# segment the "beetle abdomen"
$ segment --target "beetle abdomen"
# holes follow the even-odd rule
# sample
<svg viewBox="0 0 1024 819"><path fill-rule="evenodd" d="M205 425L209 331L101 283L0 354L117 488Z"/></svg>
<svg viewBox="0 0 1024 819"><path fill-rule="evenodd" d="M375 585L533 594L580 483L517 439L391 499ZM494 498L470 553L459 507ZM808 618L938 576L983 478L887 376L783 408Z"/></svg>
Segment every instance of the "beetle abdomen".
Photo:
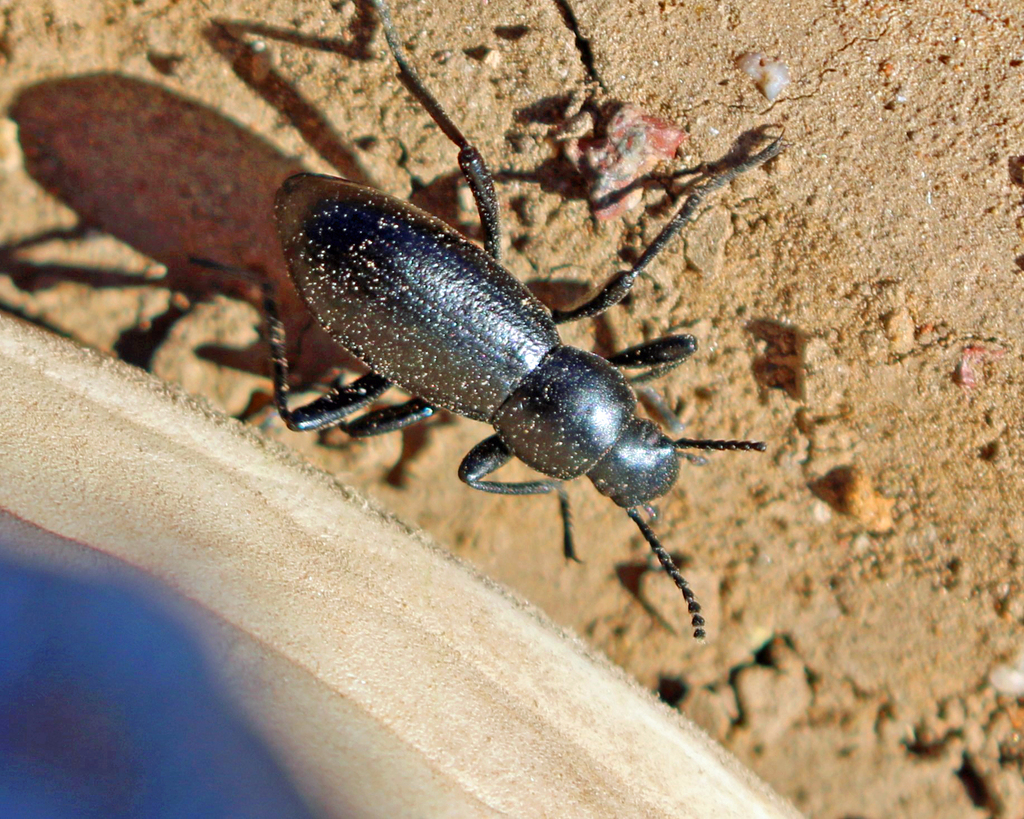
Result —
<svg viewBox="0 0 1024 819"><path fill-rule="evenodd" d="M486 422L522 380L560 340L548 312L524 286L480 249L431 215L377 191L330 177L303 174L287 179L277 196L276 213L286 259L298 290L325 330L375 371L431 404Z"/></svg>

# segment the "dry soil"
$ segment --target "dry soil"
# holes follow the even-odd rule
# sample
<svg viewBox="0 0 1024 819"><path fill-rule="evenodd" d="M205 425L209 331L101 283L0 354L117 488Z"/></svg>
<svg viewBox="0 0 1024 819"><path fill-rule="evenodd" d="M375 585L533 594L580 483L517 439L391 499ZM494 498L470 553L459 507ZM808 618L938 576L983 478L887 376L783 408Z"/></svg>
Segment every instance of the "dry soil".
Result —
<svg viewBox="0 0 1024 819"><path fill-rule="evenodd" d="M448 416L398 435L360 442L288 433L265 407L268 389L253 286L188 265L190 255L261 270L286 287L269 208L275 186L298 168L344 174L425 206L477 237L475 210L458 176L454 149L401 85L372 10L362 3L309 0L0 0L0 304L4 309L132 361L287 440L342 480L365 490L571 627L703 726L811 817L1019 818L1024 815L1024 690L1010 672L1024 650L1024 455L1020 392L1024 377L1024 111L1024 14L1013 1L711 2L575 0L578 35L592 49L592 73L556 0L396 2L393 14L416 67L498 174L507 266L551 303L569 304L634 258L672 212L665 186L651 185L640 207L609 223L592 220L582 181L551 136L589 92L600 102L629 102L690 132L671 170L727 160L760 125L785 128L785 155L725 188L639 282L631 299L599 321L567 326L566 340L605 353L672 331L694 333L701 349L655 388L693 437L756 437L769 442L766 455L721 453L700 468L685 465L677 489L660 503L656 528L682 564L709 617L709 640L701 645L688 636L686 609L629 519L582 481L570 487L581 566L562 560L557 505L552 498L497 498L468 490L455 476L461 457L488 429ZM334 365L350 368L284 293L299 380L312 384ZM784 61L793 80L771 104L734 62L750 50Z"/></svg>

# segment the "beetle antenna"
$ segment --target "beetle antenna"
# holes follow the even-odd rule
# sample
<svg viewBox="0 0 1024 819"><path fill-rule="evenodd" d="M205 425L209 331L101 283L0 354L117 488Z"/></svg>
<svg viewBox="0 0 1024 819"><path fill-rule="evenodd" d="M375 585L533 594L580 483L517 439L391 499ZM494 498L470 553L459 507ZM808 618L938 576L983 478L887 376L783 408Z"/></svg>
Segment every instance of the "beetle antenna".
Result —
<svg viewBox="0 0 1024 819"><path fill-rule="evenodd" d="M696 449L712 451L755 451L762 452L766 450L766 444L760 441L744 440L730 440L696 439L681 438L672 442L677 449Z"/></svg>
<svg viewBox="0 0 1024 819"><path fill-rule="evenodd" d="M693 636L697 639L704 639L706 635L704 627L705 621L701 613L701 607L687 581L682 575L669 554L664 548L649 525L642 518L636 508L626 510L629 517L633 519L664 569L682 593L688 605L688 610L691 616L691 625L694 629Z"/></svg>

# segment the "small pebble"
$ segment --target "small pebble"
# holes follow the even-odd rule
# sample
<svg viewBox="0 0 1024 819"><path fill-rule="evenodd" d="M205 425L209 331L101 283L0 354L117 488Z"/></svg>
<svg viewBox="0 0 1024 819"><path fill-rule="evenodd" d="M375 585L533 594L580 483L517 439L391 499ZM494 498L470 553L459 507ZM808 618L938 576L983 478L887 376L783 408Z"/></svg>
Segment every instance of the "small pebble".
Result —
<svg viewBox="0 0 1024 819"><path fill-rule="evenodd" d="M1001 694L1018 697L1024 697L1024 654L1022 654L1013 665L1001 665L994 668L989 675L989 682Z"/></svg>
<svg viewBox="0 0 1024 819"><path fill-rule="evenodd" d="M736 59L736 66L750 76L758 89L768 100L773 102L790 81L790 71L786 64L777 60L771 60L762 53L758 52L747 52Z"/></svg>
<svg viewBox="0 0 1024 819"><path fill-rule="evenodd" d="M673 124L648 114L633 105L624 105L608 120L604 137L590 137L565 140L565 152L567 157L589 181L592 212L598 220L605 221L616 218L639 204L643 194L642 187L631 188L632 184L650 173L658 163L673 158L679 146L687 137L686 131Z"/></svg>
<svg viewBox="0 0 1024 819"><path fill-rule="evenodd" d="M972 390L978 386L982 377L982 365L987 361L1001 359L1005 353L1003 349L975 344L971 344L963 348L961 356L953 374L953 380L966 391Z"/></svg>
<svg viewBox="0 0 1024 819"><path fill-rule="evenodd" d="M896 501L884 497L873 488L869 479L860 468L853 466L838 466L822 477L812 482L810 487L813 493L836 511L854 518L861 522L869 532L880 533L890 531L894 526L892 511Z"/></svg>

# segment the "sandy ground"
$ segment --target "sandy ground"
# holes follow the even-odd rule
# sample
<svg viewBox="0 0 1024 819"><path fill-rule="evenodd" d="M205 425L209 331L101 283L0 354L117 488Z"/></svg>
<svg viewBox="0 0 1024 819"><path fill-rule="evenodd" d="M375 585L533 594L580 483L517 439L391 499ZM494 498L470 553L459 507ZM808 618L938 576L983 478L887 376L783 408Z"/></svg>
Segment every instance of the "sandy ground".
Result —
<svg viewBox="0 0 1024 819"><path fill-rule="evenodd" d="M601 100L630 102L689 131L674 168L721 160L751 128L784 126L786 154L729 186L639 282L628 304L564 330L568 342L605 353L673 331L697 335L701 350L656 387L693 436L763 438L767 455L723 453L685 471L654 524L703 601L710 627L706 645L689 638L685 606L665 576L649 569L647 547L626 516L582 481L570 487L582 565L565 565L553 498L497 498L468 490L455 477L460 458L488 429L450 416L400 434L362 442L289 433L265 410L267 387L252 286L189 266L189 255L258 269L285 283L269 205L278 182L299 168L342 174L414 200L478 237L473 203L459 182L454 150L400 84L371 10L361 4L268 0L0 1L0 243L0 306L145 367L288 441L345 482L362 488L571 627L708 730L811 817L1021 817L1024 813L1024 687L1011 672L1024 644L1024 469L1020 393L1023 377L1024 15L1014 2L704 3L576 1L579 33L590 45ZM588 76L572 33L554 0L397 2L395 20L421 73L498 173L507 266L552 303L569 304L638 254L672 212L660 185L620 220L592 220L582 181L551 140L551 131L586 90ZM287 293L284 304L301 381L312 383L332 364L345 365ZM793 80L771 105L734 61L751 50L785 61Z"/></svg>

